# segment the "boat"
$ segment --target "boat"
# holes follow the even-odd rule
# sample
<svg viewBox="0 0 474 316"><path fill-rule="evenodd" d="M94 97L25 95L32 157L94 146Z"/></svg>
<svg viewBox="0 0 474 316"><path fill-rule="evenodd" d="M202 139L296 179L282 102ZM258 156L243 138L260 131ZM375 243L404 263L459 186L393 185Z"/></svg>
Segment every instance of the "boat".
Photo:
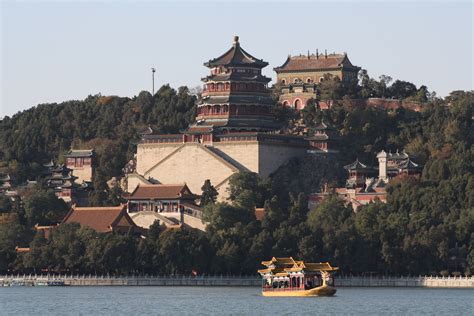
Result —
<svg viewBox="0 0 474 316"><path fill-rule="evenodd" d="M329 262L313 263L306 263L303 261L295 260L291 257L283 258L278 258L274 257L270 260L261 262L266 268L257 271L262 277L262 295L272 297L285 296L283 297L294 296L302 297L321 296L333 296L337 291L334 285L334 279L332 273L340 268L331 266Z"/></svg>

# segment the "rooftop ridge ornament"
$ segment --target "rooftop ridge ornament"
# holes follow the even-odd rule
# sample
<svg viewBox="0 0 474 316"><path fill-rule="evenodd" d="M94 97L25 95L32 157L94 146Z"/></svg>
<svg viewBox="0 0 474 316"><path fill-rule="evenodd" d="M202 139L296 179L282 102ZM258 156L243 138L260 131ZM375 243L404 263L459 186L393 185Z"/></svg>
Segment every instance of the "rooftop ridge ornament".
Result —
<svg viewBox="0 0 474 316"><path fill-rule="evenodd" d="M233 39L233 44L234 46L239 45L239 36L234 36Z"/></svg>

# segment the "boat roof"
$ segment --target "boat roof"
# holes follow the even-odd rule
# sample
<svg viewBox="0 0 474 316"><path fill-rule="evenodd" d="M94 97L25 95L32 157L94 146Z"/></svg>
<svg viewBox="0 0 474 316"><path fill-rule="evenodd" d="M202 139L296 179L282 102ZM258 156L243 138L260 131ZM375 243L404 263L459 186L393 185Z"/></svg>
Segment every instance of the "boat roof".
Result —
<svg viewBox="0 0 474 316"><path fill-rule="evenodd" d="M266 274L270 273L277 276L287 275L292 272L310 272L331 271L335 271L340 268L331 266L329 262L311 263L306 263L300 260L294 260L293 257L288 257L280 258L274 257L268 261L262 261L262 265L266 266L268 268L257 270L261 274Z"/></svg>

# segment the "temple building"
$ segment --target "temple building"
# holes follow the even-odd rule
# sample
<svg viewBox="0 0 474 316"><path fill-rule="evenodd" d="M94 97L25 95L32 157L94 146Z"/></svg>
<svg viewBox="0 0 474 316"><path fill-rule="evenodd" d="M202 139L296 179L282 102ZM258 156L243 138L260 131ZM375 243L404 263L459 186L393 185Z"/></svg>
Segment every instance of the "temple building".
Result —
<svg viewBox="0 0 474 316"><path fill-rule="evenodd" d="M81 184L84 182L92 182L93 177L94 173L94 162L95 155L93 149L81 150L76 150L72 149L65 155L66 159L66 167L73 171L72 173L76 179L75 182Z"/></svg>
<svg viewBox="0 0 474 316"><path fill-rule="evenodd" d="M135 233L139 234L141 231L131 218L126 211L126 205L99 207L76 207L74 204L73 206L67 215L66 215L61 224L66 223L79 223L83 227L88 227L100 233L110 233L114 232L125 233Z"/></svg>
<svg viewBox="0 0 474 316"><path fill-rule="evenodd" d="M200 194L204 181L208 178L219 193L219 199L225 199L228 194L227 190L229 178L237 172L246 171L256 172L262 177L267 177L279 167L293 157L305 155L309 142L303 137L279 134L279 127L272 114L274 105L267 85L270 79L262 75L261 71L268 63L251 55L242 48L238 37L234 37L232 46L222 55L203 64L210 69L210 75L203 79L204 87L201 100L199 100L196 121L179 134L161 135L150 133L142 134L137 149L135 160L130 162L124 169L126 176L123 185L126 192L133 192L138 185L185 183L191 191Z"/></svg>
<svg viewBox="0 0 474 316"><path fill-rule="evenodd" d="M177 226L175 225L187 226L203 230L205 229L205 225L202 221L202 213L201 208L196 204L196 200L200 197L191 192L186 184L167 185L163 184L154 184L150 185L138 185L132 193L124 196L127 201L127 211L139 227L147 228L157 220L166 226Z"/></svg>
<svg viewBox="0 0 474 316"><path fill-rule="evenodd" d="M323 121L314 128L314 135L306 138L309 142L309 146L308 153L313 154L334 154L340 152L337 148L338 143L340 139L340 135L337 129Z"/></svg>
<svg viewBox="0 0 474 316"><path fill-rule="evenodd" d="M43 176L46 181L47 188L54 190L56 196L61 199L70 204L85 205L88 203L88 194L92 189L91 182L83 182L80 184L76 182L78 178L73 175L73 170L67 167L63 164L57 164L52 161L43 165ZM28 186L31 184L36 183L35 181L28 181Z"/></svg>
<svg viewBox="0 0 474 316"><path fill-rule="evenodd" d="M275 130L279 126L275 123L272 113L272 109L274 105L267 86L271 79L262 75L262 70L268 63L247 53L240 45L238 36L234 36L233 46L221 56L204 63L210 70L210 75L202 79L204 85L201 100L198 105L196 123L191 126L187 132L193 138L204 141L210 141L209 132L217 129L221 134L246 131L268 131ZM201 139L199 135L208 136Z"/></svg>
<svg viewBox="0 0 474 316"><path fill-rule="evenodd" d="M355 212L359 206L367 204L373 200L378 199L383 202L386 202L386 186L391 179L402 175L413 176L419 176L421 173L421 166L412 161L410 157L405 151L393 153L382 151L377 154L379 164L378 168L374 168L366 164L362 163L357 159L351 164L344 166L348 173L348 178L345 187L335 188L334 192L344 199L347 203L352 205ZM314 193L309 196L309 208L313 208L327 196L332 192L326 191L319 193ZM378 173L378 177L374 176Z"/></svg>
<svg viewBox="0 0 474 316"><path fill-rule="evenodd" d="M62 164L56 164L52 161L48 163L43 165L43 175L46 181L46 186L50 189L54 190L55 194L58 198L63 199L67 203L73 203L75 194L78 187L78 185L74 182L76 178L72 174L72 170L68 168Z"/></svg>
<svg viewBox="0 0 474 316"><path fill-rule="evenodd" d="M281 88L280 102L284 105L300 110L304 108L309 100L317 98L318 94L318 84L324 80L324 76L328 74L341 80L342 84L346 84L353 80L357 80L358 73L361 68L353 65L350 61L346 53L342 54L326 54L320 54L317 50L316 54L311 54L295 56L288 56L287 60L280 66L273 69L277 74L277 87Z"/></svg>
<svg viewBox="0 0 474 316"><path fill-rule="evenodd" d="M8 191L12 188L12 180L9 174L5 174L5 175L0 176L0 193L4 193Z"/></svg>

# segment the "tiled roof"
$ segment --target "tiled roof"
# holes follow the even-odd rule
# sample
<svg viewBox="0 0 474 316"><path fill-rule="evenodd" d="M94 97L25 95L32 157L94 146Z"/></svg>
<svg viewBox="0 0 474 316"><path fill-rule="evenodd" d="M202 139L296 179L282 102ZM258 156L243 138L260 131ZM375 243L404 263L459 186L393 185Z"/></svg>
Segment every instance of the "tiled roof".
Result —
<svg viewBox="0 0 474 316"><path fill-rule="evenodd" d="M262 82L267 83L271 81L271 79L267 77L260 74L256 75L257 74L252 74L232 72L233 73L227 73L211 75L201 79L205 82L212 81L247 81Z"/></svg>
<svg viewBox="0 0 474 316"><path fill-rule="evenodd" d="M356 161L348 165L344 166L345 169L350 170L370 169L371 169L370 167L362 163L357 159L356 160Z"/></svg>
<svg viewBox="0 0 474 316"><path fill-rule="evenodd" d="M139 185L126 199L134 200L138 199L142 200L157 199L177 199L181 198L186 195L188 196L193 195L185 184L168 185L162 184L154 184L150 185Z"/></svg>
<svg viewBox="0 0 474 316"><path fill-rule="evenodd" d="M419 169L420 167L419 165L415 163L411 160L408 157L408 159L402 162L399 166L400 169Z"/></svg>
<svg viewBox="0 0 474 316"><path fill-rule="evenodd" d="M315 56L317 55L303 56L289 56L283 65L279 67L273 68L277 73L280 71L299 71L312 70L335 69L339 69L343 67L350 68L359 69L359 67L353 66L345 54L333 54L331 55L327 55L327 57L323 55Z"/></svg>
<svg viewBox="0 0 474 316"><path fill-rule="evenodd" d="M268 63L254 57L241 48L238 36L235 36L233 46L226 52L222 55L203 64L208 67L223 66L246 66L262 68L268 65Z"/></svg>
<svg viewBox="0 0 474 316"><path fill-rule="evenodd" d="M71 210L66 216L63 221L63 223L69 223L74 222L78 223L84 227L89 227L99 232L111 232L113 228L118 222L122 217L126 217L129 222L133 223L133 222L128 215L125 210L125 205L120 206L98 207L77 207L73 206ZM131 226L135 227L134 223Z"/></svg>
<svg viewBox="0 0 474 316"><path fill-rule="evenodd" d="M93 149L89 149L85 150L71 150L64 156L69 157L89 157L93 156L94 152Z"/></svg>
<svg viewBox="0 0 474 316"><path fill-rule="evenodd" d="M249 104L253 105L256 104L263 105L267 105L272 106L274 103L270 95L256 95L234 94L224 95L219 96L215 95L205 97L201 100L201 104L198 104L198 106L204 106L210 104Z"/></svg>

